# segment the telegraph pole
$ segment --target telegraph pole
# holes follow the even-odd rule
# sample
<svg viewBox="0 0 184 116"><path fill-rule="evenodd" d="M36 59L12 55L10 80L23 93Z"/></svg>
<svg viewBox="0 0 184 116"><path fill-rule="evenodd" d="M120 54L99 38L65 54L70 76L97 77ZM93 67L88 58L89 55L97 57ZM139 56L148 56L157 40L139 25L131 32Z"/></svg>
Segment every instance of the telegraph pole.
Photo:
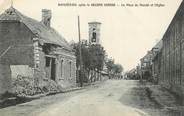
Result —
<svg viewBox="0 0 184 116"><path fill-rule="evenodd" d="M82 88L83 84L83 77L82 70L83 72L82 59L81 46L81 41L80 28L80 18L78 15L78 29L79 43L79 63L80 61L79 66L80 66L79 71L79 77L80 85Z"/></svg>

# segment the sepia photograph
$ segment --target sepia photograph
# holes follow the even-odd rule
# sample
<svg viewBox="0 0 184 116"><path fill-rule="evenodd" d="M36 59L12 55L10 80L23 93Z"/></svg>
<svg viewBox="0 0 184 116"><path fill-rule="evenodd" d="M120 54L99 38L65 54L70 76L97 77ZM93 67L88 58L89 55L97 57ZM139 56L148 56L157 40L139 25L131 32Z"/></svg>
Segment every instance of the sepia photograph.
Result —
<svg viewBox="0 0 184 116"><path fill-rule="evenodd" d="M84 0L0 0L0 116L184 116L184 0Z"/></svg>

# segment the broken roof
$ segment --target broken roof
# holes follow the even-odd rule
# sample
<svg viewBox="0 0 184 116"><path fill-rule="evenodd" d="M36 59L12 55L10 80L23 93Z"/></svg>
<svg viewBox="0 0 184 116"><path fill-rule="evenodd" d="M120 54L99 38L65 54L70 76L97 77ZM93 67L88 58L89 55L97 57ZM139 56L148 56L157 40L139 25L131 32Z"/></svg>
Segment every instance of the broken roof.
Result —
<svg viewBox="0 0 184 116"><path fill-rule="evenodd" d="M35 35L39 37L39 39L43 41L45 43L49 43L53 44L58 45L65 48L66 49L71 50L71 48L67 41L55 30L53 28L45 26L44 24L38 21L28 17L24 15L14 8L12 7L11 7L5 11L5 12L0 15L0 21L6 21L10 20L19 21L25 24Z"/></svg>

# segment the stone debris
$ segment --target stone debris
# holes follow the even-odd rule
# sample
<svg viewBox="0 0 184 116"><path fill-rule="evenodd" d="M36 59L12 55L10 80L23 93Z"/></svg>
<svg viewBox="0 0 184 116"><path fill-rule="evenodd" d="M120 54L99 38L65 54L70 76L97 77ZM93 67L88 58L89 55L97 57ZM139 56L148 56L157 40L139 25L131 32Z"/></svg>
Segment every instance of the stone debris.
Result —
<svg viewBox="0 0 184 116"><path fill-rule="evenodd" d="M45 80L48 82L46 82L47 84L41 86L34 83L34 78L30 77L19 76L19 77L14 80L13 83L13 94L14 92L17 96L22 97L31 96L39 94L54 93L62 92L62 89L55 81L51 80Z"/></svg>

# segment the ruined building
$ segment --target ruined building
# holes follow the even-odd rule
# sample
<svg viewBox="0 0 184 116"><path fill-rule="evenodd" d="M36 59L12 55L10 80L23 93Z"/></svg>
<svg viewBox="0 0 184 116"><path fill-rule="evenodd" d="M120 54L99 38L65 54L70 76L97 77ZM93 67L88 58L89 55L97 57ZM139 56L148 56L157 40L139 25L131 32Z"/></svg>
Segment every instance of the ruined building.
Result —
<svg viewBox="0 0 184 116"><path fill-rule="evenodd" d="M161 62L162 56L161 58L162 50L163 43L161 39L152 49L152 55L153 53L152 58L152 75L151 79L152 77L152 82L158 83L159 79L161 75L160 76L161 71L160 73L161 69Z"/></svg>
<svg viewBox="0 0 184 116"><path fill-rule="evenodd" d="M3 12L0 16L0 92L2 93L6 91L11 91L12 85L12 80L16 78L20 75L22 76L34 78L34 84L37 84L39 86L45 86L49 80L53 80L57 84L64 88L68 88L76 85L76 59L75 55L72 51L72 49L65 39L55 30L51 26L51 21L52 15L50 10L44 9L42 11L42 20L40 21L35 20L24 15L14 8L12 7Z"/></svg>

